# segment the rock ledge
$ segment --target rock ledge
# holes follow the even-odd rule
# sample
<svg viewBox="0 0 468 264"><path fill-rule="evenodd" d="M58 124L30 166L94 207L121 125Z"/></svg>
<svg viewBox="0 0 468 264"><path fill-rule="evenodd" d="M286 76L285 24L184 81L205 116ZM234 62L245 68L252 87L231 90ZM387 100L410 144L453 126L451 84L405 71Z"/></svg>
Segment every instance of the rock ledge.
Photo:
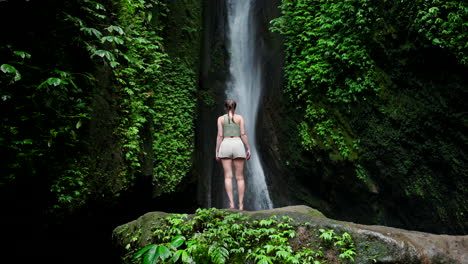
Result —
<svg viewBox="0 0 468 264"><path fill-rule="evenodd" d="M381 263L408 264L415 263L430 264L434 263L463 264L468 263L468 236L438 235L434 234L375 225L364 225L330 219L317 210L303 205L299 205L260 211L243 211L242 213L256 219L267 219L272 215L280 216L285 215L290 216L298 222L309 222L313 228L324 228L333 229L338 232L347 232L352 236L355 243L357 255L354 263ZM130 232L140 232L137 245L142 247L151 243L151 227L157 224L160 219L169 215L163 212L150 212L133 221L115 228L113 232L114 242L117 248L123 248L132 236ZM236 210L225 210L229 212L240 212Z"/></svg>

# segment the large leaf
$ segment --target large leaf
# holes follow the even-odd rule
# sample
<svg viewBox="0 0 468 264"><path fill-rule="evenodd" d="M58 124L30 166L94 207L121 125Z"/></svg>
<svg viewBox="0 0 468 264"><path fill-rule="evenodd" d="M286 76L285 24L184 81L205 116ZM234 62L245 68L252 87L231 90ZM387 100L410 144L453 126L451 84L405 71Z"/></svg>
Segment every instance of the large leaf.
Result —
<svg viewBox="0 0 468 264"><path fill-rule="evenodd" d="M14 54L18 56L19 56L24 59L25 58L29 58L32 56L28 53L23 51L14 51Z"/></svg>
<svg viewBox="0 0 468 264"><path fill-rule="evenodd" d="M149 249L144 258L143 264L155 264L158 258L158 255L156 253L158 246L156 245L151 245L153 246Z"/></svg>
<svg viewBox="0 0 468 264"><path fill-rule="evenodd" d="M193 261L190 255L185 251L183 251L182 254L182 259L183 263L192 263Z"/></svg>
<svg viewBox="0 0 468 264"><path fill-rule="evenodd" d="M147 22L150 23L152 19L153 15L152 16L152 12L149 12L147 16Z"/></svg>
<svg viewBox="0 0 468 264"><path fill-rule="evenodd" d="M177 248L182 245L185 241L185 237L181 235L179 235L175 237L170 243L170 245L174 247L175 248Z"/></svg>
<svg viewBox="0 0 468 264"><path fill-rule="evenodd" d="M67 19L65 20L69 20L77 24L81 27L84 25L84 22L80 19L76 17L72 16L68 14L66 14Z"/></svg>
<svg viewBox="0 0 468 264"><path fill-rule="evenodd" d="M185 250L178 250L178 252L177 250L171 259L172 262L175 263L178 261L181 256L184 251L185 253Z"/></svg>
<svg viewBox="0 0 468 264"><path fill-rule="evenodd" d="M68 82L63 79L54 77L51 77L49 78L43 82L38 86L39 89L43 87L43 86L47 84L47 85L54 86L58 86L62 84L68 84Z"/></svg>
<svg viewBox="0 0 468 264"><path fill-rule="evenodd" d="M92 3L96 6L93 7L97 10L101 10L105 11L106 10L105 6L99 3L93 1Z"/></svg>
<svg viewBox="0 0 468 264"><path fill-rule="evenodd" d="M153 247L156 247L156 245L152 244L154 245L150 245L145 247L137 252L134 256L134 258L138 258L142 256L149 250Z"/></svg>
<svg viewBox="0 0 468 264"><path fill-rule="evenodd" d="M159 245L156 250L156 256L164 260L170 257L171 256L171 252L170 251L167 247L163 245Z"/></svg>
<svg viewBox="0 0 468 264"><path fill-rule="evenodd" d="M116 36L105 36L101 38L101 42L103 43L107 41L109 42L113 42L117 44L122 44L125 42L122 39Z"/></svg>
<svg viewBox="0 0 468 264"><path fill-rule="evenodd" d="M218 246L216 243L209 248L208 253L211 257L214 263L220 263L218 264L225 263L229 255L229 251L226 248Z"/></svg>
<svg viewBox="0 0 468 264"><path fill-rule="evenodd" d="M115 61L115 56L110 52L106 50L95 50L92 56L96 55L103 58L105 57L106 58L110 61Z"/></svg>
<svg viewBox="0 0 468 264"><path fill-rule="evenodd" d="M89 35L91 36L95 35L94 36L99 39L102 37L102 33L98 30L94 28L91 28L83 27L79 30L83 31Z"/></svg>
<svg viewBox="0 0 468 264"><path fill-rule="evenodd" d="M54 77L51 77L46 80L46 82L47 84L55 86L58 86L63 83L67 83L62 79Z"/></svg>
<svg viewBox="0 0 468 264"><path fill-rule="evenodd" d="M16 73L17 71L15 67L8 64L3 64L0 66L0 70L5 73Z"/></svg>
<svg viewBox="0 0 468 264"><path fill-rule="evenodd" d="M259 264L272 264L271 260L268 258L266 257L261 259L256 263Z"/></svg>
<svg viewBox="0 0 468 264"><path fill-rule="evenodd" d="M124 32L122 28L118 26L110 25L112 26L107 27L106 30L110 32L116 31L117 32L121 35L124 35Z"/></svg>

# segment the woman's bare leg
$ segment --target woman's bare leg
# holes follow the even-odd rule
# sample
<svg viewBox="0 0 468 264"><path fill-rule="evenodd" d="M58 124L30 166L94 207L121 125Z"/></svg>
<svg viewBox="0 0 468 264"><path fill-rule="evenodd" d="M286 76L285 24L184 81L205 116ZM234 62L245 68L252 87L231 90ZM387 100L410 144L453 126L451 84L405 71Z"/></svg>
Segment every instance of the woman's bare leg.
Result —
<svg viewBox="0 0 468 264"><path fill-rule="evenodd" d="M229 208L234 209L233 190L232 181L233 177L232 166L232 159L221 159L222 164L224 171L224 175L225 187L229 200L229 204L230 202Z"/></svg>
<svg viewBox="0 0 468 264"><path fill-rule="evenodd" d="M235 159L234 161L234 165L235 169L237 186L239 199L239 210L243 210L243 202L245 189L244 174L244 167L245 159Z"/></svg>

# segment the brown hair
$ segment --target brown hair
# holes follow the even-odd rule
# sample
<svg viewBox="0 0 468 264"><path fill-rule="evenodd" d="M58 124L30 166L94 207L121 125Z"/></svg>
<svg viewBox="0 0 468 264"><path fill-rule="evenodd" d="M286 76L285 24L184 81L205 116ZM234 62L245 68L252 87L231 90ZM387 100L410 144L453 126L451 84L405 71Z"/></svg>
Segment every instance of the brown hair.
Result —
<svg viewBox="0 0 468 264"><path fill-rule="evenodd" d="M234 119L234 112L236 108L236 101L232 100L226 100L225 103L225 109L226 109L228 113L228 116L235 124Z"/></svg>

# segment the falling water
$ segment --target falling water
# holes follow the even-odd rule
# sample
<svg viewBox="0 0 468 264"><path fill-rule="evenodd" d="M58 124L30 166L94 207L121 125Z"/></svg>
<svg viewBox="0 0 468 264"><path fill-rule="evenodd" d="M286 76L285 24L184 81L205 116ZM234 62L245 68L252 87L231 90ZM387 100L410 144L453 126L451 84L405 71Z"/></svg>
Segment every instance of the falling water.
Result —
<svg viewBox="0 0 468 264"><path fill-rule="evenodd" d="M228 0L228 46L230 53L230 80L227 84L226 96L237 101L237 113L241 114L244 118L248 137L251 149L251 159L246 162L245 173L246 190L244 201L244 207L248 210L256 210L269 209L273 207L268 191L262 166L260 162L259 154L256 147L256 140L255 127L262 85L261 77L262 69L259 59L255 51L256 47L256 43L255 21L252 14L251 5L253 0Z"/></svg>

